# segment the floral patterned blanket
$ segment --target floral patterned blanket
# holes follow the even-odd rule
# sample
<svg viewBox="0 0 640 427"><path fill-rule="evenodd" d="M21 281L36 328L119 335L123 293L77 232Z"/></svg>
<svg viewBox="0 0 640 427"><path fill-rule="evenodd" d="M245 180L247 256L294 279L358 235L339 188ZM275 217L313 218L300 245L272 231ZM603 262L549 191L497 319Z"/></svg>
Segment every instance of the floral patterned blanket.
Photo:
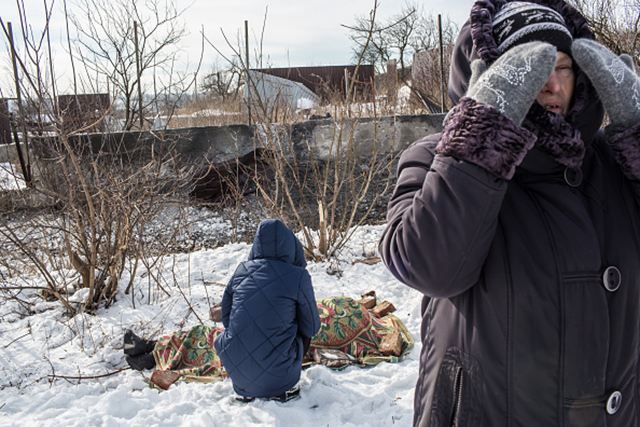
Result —
<svg viewBox="0 0 640 427"><path fill-rule="evenodd" d="M213 345L215 339L224 329L220 327L211 327L199 324L188 331L183 331L160 337L155 346L153 353L156 363L156 371L173 371L177 378L206 382L215 381L226 377L227 375Z"/></svg>
<svg viewBox="0 0 640 427"><path fill-rule="evenodd" d="M413 338L400 319L391 313L379 318L375 316L360 303L352 298L348 297L332 297L318 300L318 309L320 316L321 324L320 331L312 338L310 353L316 363L323 363L323 355L331 355L335 358L341 352L346 355L346 359L351 360L349 364L374 365L384 361L393 363L398 362L412 349L414 343ZM398 336L398 350L395 355L384 351L382 344L385 338L389 338L392 334ZM335 351L327 353L319 349L330 349ZM332 367L344 367L339 364L328 364Z"/></svg>
<svg viewBox="0 0 640 427"><path fill-rule="evenodd" d="M321 323L320 331L312 338L310 349L305 358L305 365L317 363L339 369L352 364L364 366L377 364L381 362L399 362L413 347L414 341L402 321L391 313L379 318L375 316L359 302L349 297L332 297L319 300L318 307ZM156 363L156 371L152 377L151 382L162 387L153 377L170 378L169 384L181 379L189 381L212 382L228 377L214 348L213 342L224 328L199 325L188 330L179 332L159 338L153 352ZM390 338L396 343L397 350L392 353L384 351L384 341Z"/></svg>

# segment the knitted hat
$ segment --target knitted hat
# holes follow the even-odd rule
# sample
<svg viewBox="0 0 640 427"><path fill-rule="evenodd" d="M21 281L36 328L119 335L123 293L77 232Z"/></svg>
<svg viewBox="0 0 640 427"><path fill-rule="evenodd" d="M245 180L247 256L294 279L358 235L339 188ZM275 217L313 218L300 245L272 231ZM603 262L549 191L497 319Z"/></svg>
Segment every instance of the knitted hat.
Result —
<svg viewBox="0 0 640 427"><path fill-rule="evenodd" d="M492 24L494 38L500 55L513 46L532 41L543 41L552 44L560 51L570 54L572 41L572 37L562 16L551 8L538 4L528 2L514 1L506 3L495 15Z"/></svg>

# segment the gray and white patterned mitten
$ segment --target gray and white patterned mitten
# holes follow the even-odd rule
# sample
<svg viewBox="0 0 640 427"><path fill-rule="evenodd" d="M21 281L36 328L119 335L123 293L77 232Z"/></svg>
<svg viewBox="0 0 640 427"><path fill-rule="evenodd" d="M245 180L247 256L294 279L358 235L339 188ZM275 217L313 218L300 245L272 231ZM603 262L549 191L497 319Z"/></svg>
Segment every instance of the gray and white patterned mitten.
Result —
<svg viewBox="0 0 640 427"><path fill-rule="evenodd" d="M541 42L529 42L509 49L484 72L484 63L477 63L478 59L472 63L472 74L467 96L477 101L494 107L518 125L521 124L534 101L548 79L555 65L557 49L550 44ZM482 73L478 78L477 73Z"/></svg>
<svg viewBox="0 0 640 427"><path fill-rule="evenodd" d="M596 90L612 123L616 125L629 126L640 123L640 78L634 71L631 58L627 55L619 57L599 43L588 39L576 39L572 45L572 55L577 64L588 76Z"/></svg>

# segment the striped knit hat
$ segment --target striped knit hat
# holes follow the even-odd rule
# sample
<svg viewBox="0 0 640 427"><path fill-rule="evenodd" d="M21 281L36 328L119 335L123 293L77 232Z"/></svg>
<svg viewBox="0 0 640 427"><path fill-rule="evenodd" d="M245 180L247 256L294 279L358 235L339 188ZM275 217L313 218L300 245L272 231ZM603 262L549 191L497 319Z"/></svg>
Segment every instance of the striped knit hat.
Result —
<svg viewBox="0 0 640 427"><path fill-rule="evenodd" d="M511 47L531 41L543 41L552 44L560 51L570 54L572 41L572 37L562 16L551 8L538 4L527 2L514 1L506 3L495 15L492 24L494 38L500 55Z"/></svg>

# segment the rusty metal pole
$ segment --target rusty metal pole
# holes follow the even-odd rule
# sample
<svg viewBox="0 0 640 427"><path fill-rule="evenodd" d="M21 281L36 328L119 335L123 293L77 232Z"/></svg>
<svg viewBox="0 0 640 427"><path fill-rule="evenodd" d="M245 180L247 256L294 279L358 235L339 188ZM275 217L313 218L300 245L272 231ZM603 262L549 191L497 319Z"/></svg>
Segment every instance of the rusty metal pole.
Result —
<svg viewBox="0 0 640 427"><path fill-rule="evenodd" d="M245 67L247 91L248 123L250 127L252 124L251 90L252 90L250 77L249 72L249 39L248 20L244 20L245 36Z"/></svg>
<svg viewBox="0 0 640 427"><path fill-rule="evenodd" d="M144 122L143 111L143 104L142 93L141 84L142 86L141 77L141 67L139 50L138 37L138 25L137 21L134 21L134 41L135 47L136 67L138 86L138 101L140 128L142 130Z"/></svg>
<svg viewBox="0 0 640 427"><path fill-rule="evenodd" d="M445 109L445 84L444 80L445 76L444 67L444 52L443 48L442 27L442 23L441 16L442 15L438 14L438 24L439 38L440 60L440 70L441 92L441 112L444 113Z"/></svg>

